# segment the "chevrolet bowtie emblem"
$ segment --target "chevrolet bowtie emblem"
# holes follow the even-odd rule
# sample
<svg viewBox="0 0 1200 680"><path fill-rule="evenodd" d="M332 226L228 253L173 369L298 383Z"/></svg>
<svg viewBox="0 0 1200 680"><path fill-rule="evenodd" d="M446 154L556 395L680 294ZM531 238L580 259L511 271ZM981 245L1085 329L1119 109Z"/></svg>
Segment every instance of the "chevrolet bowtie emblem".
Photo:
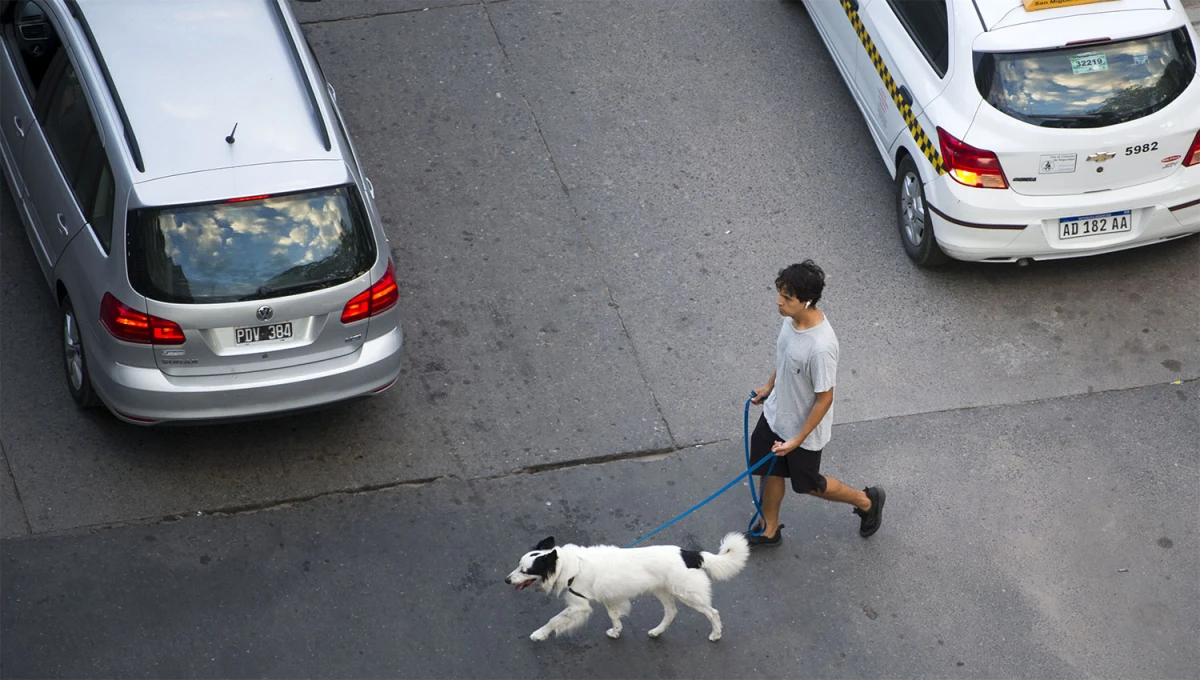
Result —
<svg viewBox="0 0 1200 680"><path fill-rule="evenodd" d="M1106 161L1115 157L1115 153L1104 152L1088 155L1086 160L1101 163Z"/></svg>

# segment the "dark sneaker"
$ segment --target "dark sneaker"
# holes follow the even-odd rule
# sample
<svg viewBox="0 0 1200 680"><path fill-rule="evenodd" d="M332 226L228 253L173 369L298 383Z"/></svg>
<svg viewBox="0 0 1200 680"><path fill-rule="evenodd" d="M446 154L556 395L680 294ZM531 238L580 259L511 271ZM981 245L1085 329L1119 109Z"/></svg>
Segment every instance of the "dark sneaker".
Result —
<svg viewBox="0 0 1200 680"><path fill-rule="evenodd" d="M865 538L870 537L879 529L882 523L882 514L886 499L886 495L882 487L868 487L863 490L873 505L867 512L856 508L852 511L861 518L860 535Z"/></svg>
<svg viewBox="0 0 1200 680"><path fill-rule="evenodd" d="M769 547L781 545L782 540L782 530L785 526L780 524L774 536L768 538L762 535L755 535L750 532L745 532L744 535L748 543L752 547ZM753 528L756 531L761 529L761 524Z"/></svg>

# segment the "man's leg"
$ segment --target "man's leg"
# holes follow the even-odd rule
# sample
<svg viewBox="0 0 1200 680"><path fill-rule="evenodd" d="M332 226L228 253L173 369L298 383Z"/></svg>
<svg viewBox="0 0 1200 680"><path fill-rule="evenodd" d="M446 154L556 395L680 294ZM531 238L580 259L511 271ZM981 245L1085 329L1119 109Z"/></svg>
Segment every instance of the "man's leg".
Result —
<svg viewBox="0 0 1200 680"><path fill-rule="evenodd" d="M826 500L850 504L865 512L870 510L872 503L864 491L849 487L833 477L825 476L826 482L826 490L822 492L815 490L808 492L812 495L820 497ZM766 514L766 493L764 489L764 514Z"/></svg>
<svg viewBox="0 0 1200 680"><path fill-rule="evenodd" d="M777 476L766 476L762 486L762 506L765 525L762 535L765 538L774 538L779 527L779 516L782 500L785 494L785 478Z"/></svg>

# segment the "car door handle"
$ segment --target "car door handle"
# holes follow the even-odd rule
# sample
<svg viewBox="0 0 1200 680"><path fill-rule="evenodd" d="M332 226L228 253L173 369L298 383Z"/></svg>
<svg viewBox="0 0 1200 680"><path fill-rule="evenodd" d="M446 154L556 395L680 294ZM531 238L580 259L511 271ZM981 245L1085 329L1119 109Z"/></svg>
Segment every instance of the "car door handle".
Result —
<svg viewBox="0 0 1200 680"><path fill-rule="evenodd" d="M23 124L19 116L13 116L13 122L20 137L24 137L25 133L23 129Z"/></svg>
<svg viewBox="0 0 1200 680"><path fill-rule="evenodd" d="M68 229L64 215L61 213L56 213L57 221L60 229L64 235L70 234Z"/></svg>
<svg viewBox="0 0 1200 680"><path fill-rule="evenodd" d="M907 87L902 84L898 89L898 93L903 103L907 105L911 108L913 101L911 94Z"/></svg>

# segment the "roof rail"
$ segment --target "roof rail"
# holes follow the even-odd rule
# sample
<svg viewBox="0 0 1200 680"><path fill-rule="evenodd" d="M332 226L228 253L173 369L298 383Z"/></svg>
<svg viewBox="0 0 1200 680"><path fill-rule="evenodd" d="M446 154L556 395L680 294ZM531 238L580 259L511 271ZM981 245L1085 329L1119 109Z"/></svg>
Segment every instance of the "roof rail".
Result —
<svg viewBox="0 0 1200 680"><path fill-rule="evenodd" d="M110 95L115 105L123 127L124 136L130 148L130 151L136 167L140 172L145 173L144 163L138 144L122 102L114 86L110 72L102 55L97 45L93 34L82 11L75 0L66 0L71 14L79 23L82 28L94 57L98 63Z"/></svg>
<svg viewBox="0 0 1200 680"><path fill-rule="evenodd" d="M331 141L329 132L322 116L312 84L304 67L295 40L292 35L281 5L279 0L268 0L274 9L281 28L286 34L288 44L294 61L303 81L317 124L326 151L331 151Z"/></svg>

